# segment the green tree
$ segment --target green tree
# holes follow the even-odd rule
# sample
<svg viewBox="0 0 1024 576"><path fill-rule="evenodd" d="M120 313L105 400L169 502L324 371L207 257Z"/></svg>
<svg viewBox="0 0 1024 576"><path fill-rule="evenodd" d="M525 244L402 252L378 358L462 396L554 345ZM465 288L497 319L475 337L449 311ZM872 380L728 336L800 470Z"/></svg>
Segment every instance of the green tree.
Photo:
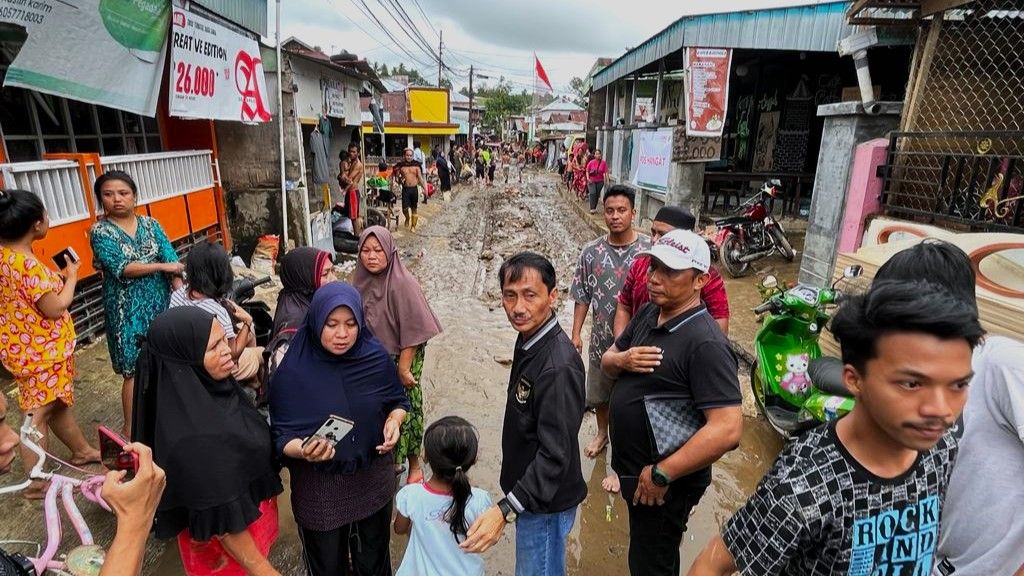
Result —
<svg viewBox="0 0 1024 576"><path fill-rule="evenodd" d="M476 92L476 97L486 102L486 107L482 121L483 126L489 128L497 130L512 116L525 114L530 106L532 98L523 90L517 94L512 92L511 87L506 83L501 82L493 88L483 87Z"/></svg>
<svg viewBox="0 0 1024 576"><path fill-rule="evenodd" d="M570 81L569 86L573 93L573 102L586 110L588 107L589 98L585 90L583 78L577 77L573 77Z"/></svg>

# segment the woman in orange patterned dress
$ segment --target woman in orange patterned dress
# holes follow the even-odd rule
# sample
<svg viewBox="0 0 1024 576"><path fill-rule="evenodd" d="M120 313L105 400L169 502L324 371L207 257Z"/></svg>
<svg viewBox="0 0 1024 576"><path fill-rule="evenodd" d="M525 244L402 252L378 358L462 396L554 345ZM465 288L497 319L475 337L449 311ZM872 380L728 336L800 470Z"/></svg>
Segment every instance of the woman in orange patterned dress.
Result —
<svg viewBox="0 0 1024 576"><path fill-rule="evenodd" d="M40 198L27 190L0 191L0 360L18 384L20 406L43 435L39 444L45 448L49 429L72 451L71 463L82 464L99 461L100 453L87 442L71 411L74 400L73 384L76 335L68 309L73 298L79 264L69 261L63 270L64 280L38 260L32 251L32 243L47 236L49 220ZM26 497L37 498L43 495L46 485L40 481L25 492ZM27 470L37 461L33 452L23 448L23 461Z"/></svg>

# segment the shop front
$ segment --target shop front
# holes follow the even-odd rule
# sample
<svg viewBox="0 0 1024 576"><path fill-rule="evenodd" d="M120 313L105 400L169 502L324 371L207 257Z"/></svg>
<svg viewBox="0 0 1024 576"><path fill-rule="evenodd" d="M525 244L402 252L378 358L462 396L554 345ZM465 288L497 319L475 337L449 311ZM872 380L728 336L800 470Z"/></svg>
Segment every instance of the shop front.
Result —
<svg viewBox="0 0 1024 576"><path fill-rule="evenodd" d="M685 17L595 74L593 79L594 93L605 105L602 125L597 127L597 144L609 162L610 177L641 188L641 216L648 216L666 203L689 205L694 211L728 212L770 178L783 181L779 209L790 215L807 217L825 121L817 115L820 106L847 100L861 100L853 59L838 55L837 42L853 32L845 19L846 1L810 6ZM902 100L912 52L907 39L896 35L872 52L871 79L877 100ZM720 113L698 130L686 121L694 115L695 101L706 97L706 91L718 94ZM687 62L687 55L709 50L720 54L724 63L718 78L709 84L703 63ZM655 182L637 176L650 173L651 164L665 164ZM656 141L672 141L651 156Z"/></svg>

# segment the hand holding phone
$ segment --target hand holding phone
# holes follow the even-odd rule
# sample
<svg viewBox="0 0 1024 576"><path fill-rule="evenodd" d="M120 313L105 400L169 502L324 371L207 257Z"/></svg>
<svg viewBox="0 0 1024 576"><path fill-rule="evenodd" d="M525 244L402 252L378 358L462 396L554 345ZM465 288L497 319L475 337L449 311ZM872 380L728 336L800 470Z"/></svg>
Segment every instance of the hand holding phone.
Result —
<svg viewBox="0 0 1024 576"><path fill-rule="evenodd" d="M77 271L77 266L80 262L80 258L73 248L69 246L54 255L52 259L58 270L70 269L74 264L74 271Z"/></svg>
<svg viewBox="0 0 1024 576"><path fill-rule="evenodd" d="M330 415L314 434L309 436L304 439L301 447L304 448L315 439L322 439L328 441L331 446L335 446L351 431L354 426L354 422L345 418L335 415Z"/></svg>
<svg viewBox="0 0 1024 576"><path fill-rule="evenodd" d="M100 426L98 429L101 458L103 465L110 470L122 470L127 473L124 480L131 480L137 474L139 467L139 457L137 453L124 450L128 443L122 437L105 426Z"/></svg>

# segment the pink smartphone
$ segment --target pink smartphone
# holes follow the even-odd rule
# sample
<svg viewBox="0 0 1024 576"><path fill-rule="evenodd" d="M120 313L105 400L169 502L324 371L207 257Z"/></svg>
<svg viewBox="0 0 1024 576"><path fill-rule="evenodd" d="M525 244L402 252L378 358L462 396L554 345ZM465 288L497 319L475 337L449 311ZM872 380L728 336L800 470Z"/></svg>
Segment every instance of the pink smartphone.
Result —
<svg viewBox="0 0 1024 576"><path fill-rule="evenodd" d="M138 455L133 452L128 452L123 449L129 443L118 434L105 426L98 426L99 444L102 462L107 469L114 470L123 470L127 472L125 480L131 480L137 472L139 467Z"/></svg>

